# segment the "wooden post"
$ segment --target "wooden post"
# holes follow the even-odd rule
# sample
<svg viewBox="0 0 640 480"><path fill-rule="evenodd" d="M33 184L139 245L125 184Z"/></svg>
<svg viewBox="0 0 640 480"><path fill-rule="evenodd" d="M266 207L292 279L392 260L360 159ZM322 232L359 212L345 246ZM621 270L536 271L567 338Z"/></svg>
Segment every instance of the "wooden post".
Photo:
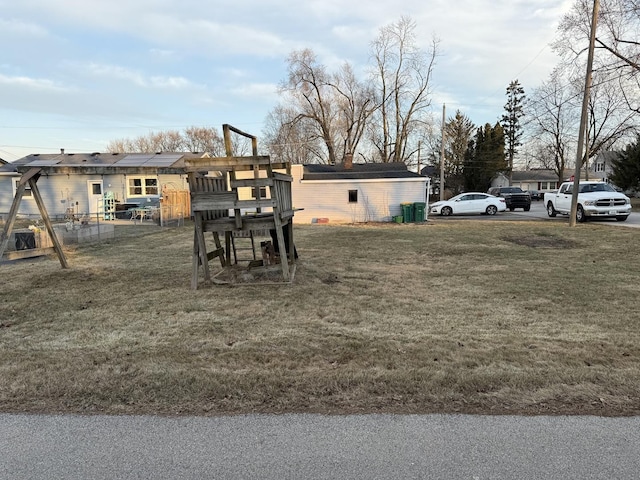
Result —
<svg viewBox="0 0 640 480"><path fill-rule="evenodd" d="M18 211L20 203L23 197L28 183L43 219L57 255L61 264L62 268L68 268L68 264L60 243L55 233L37 185L37 181L40 175L40 168L32 168L23 174L18 184L17 190L9 213L9 217L0 237L0 259L7 248L9 239Z"/></svg>
<svg viewBox="0 0 640 480"><path fill-rule="evenodd" d="M37 181L39 177L39 173L33 177L28 179L33 195L39 209L48 232L59 260L61 264L62 268L68 268L68 264L62 248L62 246L57 237L47 212L46 207L41 196L37 185Z"/></svg>
<svg viewBox="0 0 640 480"><path fill-rule="evenodd" d="M15 196L10 210L9 215L1 236L0 237L0 257L1 259L8 244L9 239L17 213L19 205L26 188L26 184L20 183L17 188Z"/></svg>

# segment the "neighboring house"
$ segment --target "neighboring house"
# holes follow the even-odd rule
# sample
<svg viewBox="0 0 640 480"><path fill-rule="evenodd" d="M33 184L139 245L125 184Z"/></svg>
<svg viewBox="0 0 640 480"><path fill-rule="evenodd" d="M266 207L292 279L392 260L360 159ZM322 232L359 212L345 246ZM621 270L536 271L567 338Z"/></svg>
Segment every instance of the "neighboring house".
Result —
<svg viewBox="0 0 640 480"><path fill-rule="evenodd" d="M591 179L597 179L607 182L613 171L612 167L613 161L620 157L621 153L616 151L605 151L597 154L596 158L591 163L590 171L592 176Z"/></svg>
<svg viewBox="0 0 640 480"><path fill-rule="evenodd" d="M42 168L42 174L38 182L38 188L50 217L63 217L69 213L94 216L100 212L106 193L118 203L134 205L158 203L164 188L179 190L189 189L184 168L184 157L201 157L205 154L173 153L136 154L104 153L60 153L56 154L35 154L24 157L14 162L0 165L0 215L5 214L10 210L21 173L32 167ZM30 189L27 189L19 206L18 215L36 215L40 214Z"/></svg>
<svg viewBox="0 0 640 480"><path fill-rule="evenodd" d="M524 171L513 171L511 186L517 186L526 191L537 190L543 193L557 189L559 185L558 176L553 170L545 169L533 169ZM498 174L491 182L491 187L496 187L509 186L509 177L503 174Z"/></svg>
<svg viewBox="0 0 640 480"><path fill-rule="evenodd" d="M292 165L293 182L292 187L293 207L305 209L295 212L295 223L313 223L321 219L330 223L347 223L391 221L393 216L402 215L402 203L427 202L426 196L429 178L409 171L404 163L367 163L363 164L347 162L343 164L329 165L312 164L306 165Z"/></svg>
<svg viewBox="0 0 640 480"><path fill-rule="evenodd" d="M3 219L9 211L12 203L15 192L15 183L20 179L20 175L17 170L16 164L2 161L0 163L0 219ZM24 196L30 195L30 190Z"/></svg>
<svg viewBox="0 0 640 480"><path fill-rule="evenodd" d="M157 204L164 189L188 190L187 176L184 169L184 159L208 156L207 154L171 153L142 154L96 153L62 153L56 154L33 154L8 164L0 164L0 215L6 215L10 210L21 174L34 167L42 169L37 185L50 217L57 218L72 215L99 215L106 196L127 207L143 204ZM391 221L393 216L402 214L402 203L427 202L427 187L430 178L409 171L403 163L379 163L363 164L349 163L336 165L292 165L292 197L295 208L303 209L296 212L295 222L311 223L316 222L345 223ZM19 206L18 215L41 215L31 192L28 188ZM242 195L253 195L250 191Z"/></svg>
<svg viewBox="0 0 640 480"><path fill-rule="evenodd" d="M440 171L439 167L428 165L420 169L420 174L431 179L428 185L429 193L429 197L439 197L440 179Z"/></svg>

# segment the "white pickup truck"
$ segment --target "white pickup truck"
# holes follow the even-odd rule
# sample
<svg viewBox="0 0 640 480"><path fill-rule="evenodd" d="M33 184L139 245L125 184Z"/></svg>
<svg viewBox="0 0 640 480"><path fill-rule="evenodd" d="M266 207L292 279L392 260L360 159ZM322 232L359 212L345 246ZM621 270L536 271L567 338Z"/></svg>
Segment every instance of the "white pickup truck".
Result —
<svg viewBox="0 0 640 480"><path fill-rule="evenodd" d="M579 186L576 216L577 222L584 222L590 217L607 217L614 218L619 221L625 221L632 210L630 199L622 193L618 192L609 184L599 181L580 181ZM558 214L570 215L574 182L564 182L556 192L548 192L544 194L544 202L549 216L554 217Z"/></svg>

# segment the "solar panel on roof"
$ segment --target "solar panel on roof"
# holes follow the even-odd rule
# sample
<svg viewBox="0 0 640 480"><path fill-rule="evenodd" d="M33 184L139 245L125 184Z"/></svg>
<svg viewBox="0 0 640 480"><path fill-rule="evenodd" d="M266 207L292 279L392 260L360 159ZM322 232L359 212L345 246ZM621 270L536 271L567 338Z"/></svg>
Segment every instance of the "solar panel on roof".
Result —
<svg viewBox="0 0 640 480"><path fill-rule="evenodd" d="M128 155L118 161L113 165L117 166L143 166L146 161L153 157L153 155L147 154L131 154L133 155Z"/></svg>
<svg viewBox="0 0 640 480"><path fill-rule="evenodd" d="M180 154L163 154L161 155L157 155L152 158L144 163L144 166L167 167L179 160L183 156Z"/></svg>
<svg viewBox="0 0 640 480"><path fill-rule="evenodd" d="M51 160L39 159L41 160L36 160L28 163L29 166L51 166L56 165L60 163L61 159L49 159Z"/></svg>

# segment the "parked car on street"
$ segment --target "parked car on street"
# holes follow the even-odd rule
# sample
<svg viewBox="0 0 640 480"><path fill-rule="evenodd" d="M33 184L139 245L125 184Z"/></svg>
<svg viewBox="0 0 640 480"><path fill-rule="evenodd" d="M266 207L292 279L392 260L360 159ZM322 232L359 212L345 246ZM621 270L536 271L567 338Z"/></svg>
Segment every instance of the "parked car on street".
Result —
<svg viewBox="0 0 640 480"><path fill-rule="evenodd" d="M538 190L529 190L525 193L529 193L531 200L542 200L543 198L543 193Z"/></svg>
<svg viewBox="0 0 640 480"><path fill-rule="evenodd" d="M504 198L506 202L506 206L510 211L514 211L517 208L523 208L525 211L529 211L531 206L531 198L528 192L524 192L520 187L508 186L503 187L493 187L488 190L488 194Z"/></svg>
<svg viewBox="0 0 640 480"><path fill-rule="evenodd" d="M470 214L481 214L494 215L499 212L503 212L507 209L505 199L479 192L467 192L455 196L448 200L435 202L429 206L429 213L445 216L457 214L465 215Z"/></svg>
<svg viewBox="0 0 640 480"><path fill-rule="evenodd" d="M599 181L583 181L579 183L576 210L576 220L583 223L589 218L594 217L614 218L618 221L626 221L632 210L630 198L614 189L610 184ZM549 217L554 217L558 214L568 215L571 213L574 182L564 182L556 193L545 193L544 201Z"/></svg>

